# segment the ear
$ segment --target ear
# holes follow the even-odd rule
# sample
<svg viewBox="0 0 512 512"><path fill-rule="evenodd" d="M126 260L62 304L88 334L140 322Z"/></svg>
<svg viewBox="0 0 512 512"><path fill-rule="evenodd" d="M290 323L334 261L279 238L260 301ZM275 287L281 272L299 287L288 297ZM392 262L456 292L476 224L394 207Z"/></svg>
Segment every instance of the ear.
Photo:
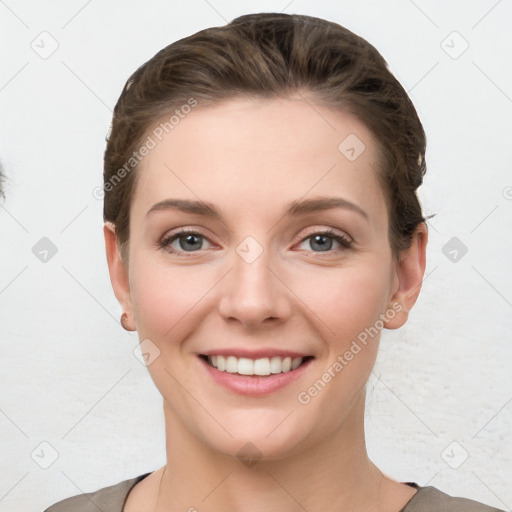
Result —
<svg viewBox="0 0 512 512"><path fill-rule="evenodd" d="M396 314L388 319L384 320L384 327L388 329L396 329L402 327L407 321L409 312L417 300L421 287L426 265L426 249L428 238L428 232L426 224L423 221L416 229L412 236L412 243L410 247L401 253L397 265L396 272L398 280L398 286L391 299L392 309Z"/></svg>
<svg viewBox="0 0 512 512"><path fill-rule="evenodd" d="M115 230L114 224L107 221L104 225L104 233L106 254L110 277L111 282L115 295L123 310L129 316L125 323L129 330L135 330L134 319L131 300L128 270L127 265L122 261L119 250Z"/></svg>

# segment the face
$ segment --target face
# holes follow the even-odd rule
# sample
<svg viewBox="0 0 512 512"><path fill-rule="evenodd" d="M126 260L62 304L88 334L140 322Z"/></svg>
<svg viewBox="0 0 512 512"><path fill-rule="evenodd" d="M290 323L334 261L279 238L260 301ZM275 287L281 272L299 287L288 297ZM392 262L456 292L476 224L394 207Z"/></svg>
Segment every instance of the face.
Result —
<svg viewBox="0 0 512 512"><path fill-rule="evenodd" d="M300 98L232 100L213 107L193 109L143 160L130 214L129 266L126 304L140 336L153 353L149 371L165 402L167 428L179 430L195 441L218 452L234 455L249 441L267 458L278 458L314 445L329 436L340 434L354 416L361 416L365 384L375 361L381 327L397 308L392 306L399 289L399 272L389 244L387 206L377 173L379 159L375 139L361 122L345 113L317 106Z"/></svg>

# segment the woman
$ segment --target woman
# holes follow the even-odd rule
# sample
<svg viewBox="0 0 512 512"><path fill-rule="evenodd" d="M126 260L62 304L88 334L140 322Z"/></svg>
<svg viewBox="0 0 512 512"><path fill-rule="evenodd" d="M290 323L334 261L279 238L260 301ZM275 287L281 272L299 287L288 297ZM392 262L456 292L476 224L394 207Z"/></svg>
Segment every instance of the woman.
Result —
<svg viewBox="0 0 512 512"><path fill-rule="evenodd" d="M49 508L48 512L80 510L122 511L335 510L403 512L424 511L497 511L474 501L449 496L437 489L391 479L372 463L365 448L364 427L365 386L376 358L381 330L401 328L418 296L424 272L427 230L416 193L425 172L425 135L413 105L378 53L369 43L337 24L305 16L277 14L242 15L227 26L205 30L164 48L130 77L117 103L105 155L104 186L105 241L110 275L115 294L123 308L122 323L126 330L137 330L148 369L164 400L167 464L158 470L90 494L73 497Z"/></svg>

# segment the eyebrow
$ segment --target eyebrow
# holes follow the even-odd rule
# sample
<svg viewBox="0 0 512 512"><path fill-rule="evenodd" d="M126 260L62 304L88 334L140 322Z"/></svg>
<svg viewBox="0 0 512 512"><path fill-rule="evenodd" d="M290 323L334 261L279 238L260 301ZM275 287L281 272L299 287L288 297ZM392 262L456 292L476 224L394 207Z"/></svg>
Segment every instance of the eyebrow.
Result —
<svg viewBox="0 0 512 512"><path fill-rule="evenodd" d="M345 199L337 197L318 197L304 200L297 200L286 205L284 216L298 216L314 212L337 208L347 209L357 213L367 220L369 218L367 213L359 206ZM153 212L169 210L175 210L187 213L195 214L214 219L224 222L223 216L220 210L214 205L208 202L182 199L166 199L153 205L146 214L146 217Z"/></svg>

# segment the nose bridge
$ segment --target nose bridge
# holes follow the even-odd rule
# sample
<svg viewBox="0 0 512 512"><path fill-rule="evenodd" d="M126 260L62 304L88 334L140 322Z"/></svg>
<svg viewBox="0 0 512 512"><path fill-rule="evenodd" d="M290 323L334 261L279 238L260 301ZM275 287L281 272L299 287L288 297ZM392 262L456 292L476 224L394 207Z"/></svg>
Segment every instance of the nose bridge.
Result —
<svg viewBox="0 0 512 512"><path fill-rule="evenodd" d="M236 248L233 257L233 268L223 293L220 303L221 314L225 317L235 318L245 324L257 324L269 318L282 319L289 313L289 306L286 289L270 269L273 265L273 259L271 251L268 247L268 242L265 246L253 237L246 237Z"/></svg>
<svg viewBox="0 0 512 512"><path fill-rule="evenodd" d="M271 263L268 256L260 255L257 259L251 262L247 262L242 258L236 258L233 271L233 278L235 286L234 291L241 297L247 296L253 302L261 301L264 299L268 299L273 295L272 290L274 288L272 280L275 279L269 269Z"/></svg>

